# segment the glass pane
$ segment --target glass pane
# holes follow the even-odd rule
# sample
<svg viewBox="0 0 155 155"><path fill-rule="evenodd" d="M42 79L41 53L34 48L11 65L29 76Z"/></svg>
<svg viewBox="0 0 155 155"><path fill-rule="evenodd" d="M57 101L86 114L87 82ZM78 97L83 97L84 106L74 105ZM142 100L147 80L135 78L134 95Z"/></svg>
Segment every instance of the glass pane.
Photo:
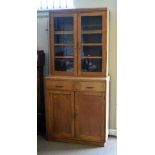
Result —
<svg viewBox="0 0 155 155"><path fill-rule="evenodd" d="M73 35L71 34L55 34L54 36L54 40L55 44L68 43L73 43Z"/></svg>
<svg viewBox="0 0 155 155"><path fill-rule="evenodd" d="M73 17L54 17L54 31L73 31Z"/></svg>
<svg viewBox="0 0 155 155"><path fill-rule="evenodd" d="M55 61L55 71L60 71L73 72L73 69L74 63L72 58L56 58Z"/></svg>
<svg viewBox="0 0 155 155"><path fill-rule="evenodd" d="M81 56L102 56L102 46L84 46L80 49L82 49L81 54Z"/></svg>
<svg viewBox="0 0 155 155"><path fill-rule="evenodd" d="M98 58L94 59L88 58L83 58L81 61L81 68L82 72L101 72L102 70L102 59L96 59Z"/></svg>
<svg viewBox="0 0 155 155"><path fill-rule="evenodd" d="M82 43L102 43L102 34L83 34L82 33L81 38Z"/></svg>
<svg viewBox="0 0 155 155"><path fill-rule="evenodd" d="M81 26L82 30L102 30L102 16L82 16L81 19Z"/></svg>
<svg viewBox="0 0 155 155"><path fill-rule="evenodd" d="M54 50L55 52L55 56L73 56L73 47L71 46L55 46Z"/></svg>

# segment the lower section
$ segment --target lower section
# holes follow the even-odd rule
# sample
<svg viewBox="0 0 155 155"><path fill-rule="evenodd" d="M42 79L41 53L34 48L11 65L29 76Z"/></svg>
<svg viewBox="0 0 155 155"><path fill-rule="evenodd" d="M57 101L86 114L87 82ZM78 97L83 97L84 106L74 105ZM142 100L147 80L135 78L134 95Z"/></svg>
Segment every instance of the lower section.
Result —
<svg viewBox="0 0 155 155"><path fill-rule="evenodd" d="M92 145L95 146L93 145L98 146L104 147L104 142L100 141L102 142L87 141L83 141L75 139L65 139L61 138L61 139L58 138L48 137L47 140L52 141L58 141L68 143L82 144L87 145Z"/></svg>
<svg viewBox="0 0 155 155"><path fill-rule="evenodd" d="M48 140L53 140L66 142L70 142L90 145L103 146L107 139L108 131L107 133L108 124L107 126L108 118L108 90L107 92L108 87L107 80L98 78L93 79L91 78L82 78L76 77L78 78L69 79L65 78L55 79L51 77L51 79L46 79L45 84L46 98L45 103L46 125L46 135Z"/></svg>

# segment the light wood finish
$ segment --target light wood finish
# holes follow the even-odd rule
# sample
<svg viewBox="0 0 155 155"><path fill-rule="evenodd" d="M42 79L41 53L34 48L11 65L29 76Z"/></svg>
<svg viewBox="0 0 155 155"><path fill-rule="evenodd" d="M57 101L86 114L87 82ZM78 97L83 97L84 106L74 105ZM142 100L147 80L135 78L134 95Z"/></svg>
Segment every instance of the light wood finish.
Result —
<svg viewBox="0 0 155 155"><path fill-rule="evenodd" d="M86 144L94 145L103 146L106 141L106 138L108 134L107 130L108 116L108 111L105 110L108 108L108 90L109 77L105 77L101 78L93 77L92 78L82 77L50 76L45 78L46 102L46 119L47 139L50 140L79 143ZM66 108L70 110L69 115L66 116ZM54 129L53 124L57 124L55 128L58 128L53 132ZM62 117L63 115L64 119L59 119L60 114ZM61 126L66 123L66 128ZM54 104L58 104L55 107ZM66 120L69 120L67 124ZM63 129L60 131L60 127ZM71 130L71 125L72 127L72 133ZM62 115L60 113L62 110Z"/></svg>
<svg viewBox="0 0 155 155"><path fill-rule="evenodd" d="M102 30L87 30L89 31L84 30L86 31L81 31L81 34L98 34L102 33Z"/></svg>
<svg viewBox="0 0 155 155"><path fill-rule="evenodd" d="M76 113L75 122L75 135L77 139L87 140L92 141L104 141L104 131L105 133L104 124L104 120L105 108L103 102L105 98L104 94L103 93L89 92L76 92L75 95L75 115Z"/></svg>
<svg viewBox="0 0 155 155"><path fill-rule="evenodd" d="M56 46L74 46L74 44L71 44L64 43L60 44L53 44ZM52 47L52 46L51 45L51 47Z"/></svg>
<svg viewBox="0 0 155 155"><path fill-rule="evenodd" d="M82 45L78 47L81 48L81 46L102 46L102 43L90 43L92 44L88 43L83 43L79 44Z"/></svg>
<svg viewBox="0 0 155 155"><path fill-rule="evenodd" d="M109 81L110 80L110 76L104 77L90 77L92 78L84 77L78 77L64 76L48 76L47 75L46 80L59 80L72 81L72 80L75 81L92 81L90 82L94 81L98 82L99 81L104 81L102 82L106 81Z"/></svg>
<svg viewBox="0 0 155 155"><path fill-rule="evenodd" d="M67 142L72 142L77 143L94 145L103 146L106 141L108 133L107 131L108 127L109 87L108 64L107 66L108 50L108 16L109 14L107 8L99 8L97 9L76 9L58 10L54 10L50 11L50 53L51 55L50 60L51 64L50 69L50 76L45 78L45 88L46 100L45 104L46 112L46 134L48 140L53 140ZM81 16L101 16L102 20L102 30L82 30L81 25ZM102 70L99 72L82 72L81 67L81 59L84 58L97 59L101 60ZM54 17L73 17L73 31L54 31ZM74 72L56 71L55 69L54 62L55 58L65 59L69 58L74 60ZM74 56L54 56L54 46L72 46L74 49ZM83 46L89 46L89 48L96 46L102 46L102 55L94 56L82 56L81 51ZM102 42L98 43L82 43L81 34L102 34ZM60 43L54 44L54 34L73 34L74 38L73 43Z"/></svg>
<svg viewBox="0 0 155 155"><path fill-rule="evenodd" d="M73 34L73 31L57 31L53 34Z"/></svg>
<svg viewBox="0 0 155 155"><path fill-rule="evenodd" d="M74 135L74 97L73 92L65 91L48 91L47 94L46 114L47 124L46 128L47 130L47 137L67 138L75 136Z"/></svg>
<svg viewBox="0 0 155 155"><path fill-rule="evenodd" d="M76 82L75 85L75 90L78 91L98 91L102 92L106 90L105 85L105 83L101 82Z"/></svg>
<svg viewBox="0 0 155 155"><path fill-rule="evenodd" d="M74 83L72 81L68 81L58 80L60 81L56 80L58 81L54 80L56 81L47 80L45 83L46 90L47 89L51 90L49 89L56 90L73 90L74 88Z"/></svg>

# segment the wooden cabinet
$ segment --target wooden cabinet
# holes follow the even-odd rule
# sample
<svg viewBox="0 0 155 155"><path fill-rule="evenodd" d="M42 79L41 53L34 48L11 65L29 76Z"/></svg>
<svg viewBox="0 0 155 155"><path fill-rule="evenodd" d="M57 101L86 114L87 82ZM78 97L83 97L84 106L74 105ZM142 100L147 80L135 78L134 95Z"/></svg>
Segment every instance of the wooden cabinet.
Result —
<svg viewBox="0 0 155 155"><path fill-rule="evenodd" d="M46 92L48 93L47 94L46 115L47 133L47 137L67 138L70 138L74 136L74 97L73 92L67 91L58 91L50 90Z"/></svg>
<svg viewBox="0 0 155 155"><path fill-rule="evenodd" d="M103 146L107 139L108 131L108 106L109 80L107 63L108 53L108 11L105 7L104 9L91 9L55 10L50 12L50 58L51 62L50 71L50 76L45 78L45 88L46 100L45 104L46 114L46 133L48 140L54 140L66 142L71 142Z"/></svg>
<svg viewBox="0 0 155 155"><path fill-rule="evenodd" d="M103 146L106 141L108 133L107 128L106 122L108 121L108 110L106 110L108 106L108 87L109 79L108 77L104 78L94 78L74 77L70 77L50 76L45 78L46 102L46 132L48 140L55 140L68 142L72 142L97 145Z"/></svg>

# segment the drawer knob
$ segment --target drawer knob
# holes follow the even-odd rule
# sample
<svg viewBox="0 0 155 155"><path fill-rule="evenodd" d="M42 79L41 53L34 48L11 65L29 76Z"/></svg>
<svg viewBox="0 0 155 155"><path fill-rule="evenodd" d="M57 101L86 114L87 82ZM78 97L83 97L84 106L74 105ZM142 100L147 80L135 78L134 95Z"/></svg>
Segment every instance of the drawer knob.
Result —
<svg viewBox="0 0 155 155"><path fill-rule="evenodd" d="M91 89L95 88L93 87L87 87L85 88Z"/></svg>
<svg viewBox="0 0 155 155"><path fill-rule="evenodd" d="M55 87L60 88L65 87L60 85L59 87L59 85Z"/></svg>

